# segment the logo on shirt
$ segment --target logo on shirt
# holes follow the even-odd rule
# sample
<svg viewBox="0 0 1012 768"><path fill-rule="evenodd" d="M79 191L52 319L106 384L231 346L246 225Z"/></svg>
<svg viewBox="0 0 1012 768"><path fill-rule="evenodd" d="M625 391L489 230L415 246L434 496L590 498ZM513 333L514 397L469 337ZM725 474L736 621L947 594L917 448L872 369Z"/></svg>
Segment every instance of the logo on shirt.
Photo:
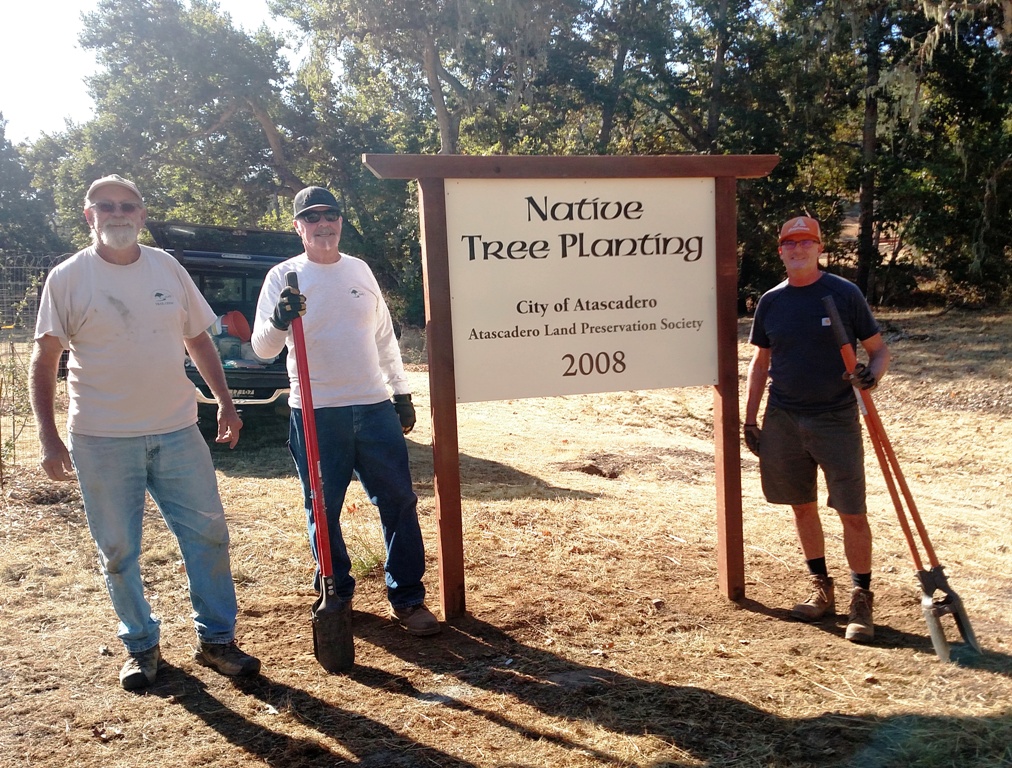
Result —
<svg viewBox="0 0 1012 768"><path fill-rule="evenodd" d="M354 298L360 298L366 295L363 292L356 288L351 288L349 294Z"/></svg>
<svg viewBox="0 0 1012 768"><path fill-rule="evenodd" d="M153 292L152 297L156 305L159 306L171 305L175 303L172 293L166 289L158 289Z"/></svg>

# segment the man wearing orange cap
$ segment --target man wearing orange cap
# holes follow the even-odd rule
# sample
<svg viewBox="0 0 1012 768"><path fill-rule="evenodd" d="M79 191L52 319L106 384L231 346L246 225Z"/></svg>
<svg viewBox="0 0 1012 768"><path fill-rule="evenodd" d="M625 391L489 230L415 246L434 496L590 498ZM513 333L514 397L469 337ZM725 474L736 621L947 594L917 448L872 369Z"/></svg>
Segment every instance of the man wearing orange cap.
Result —
<svg viewBox="0 0 1012 768"><path fill-rule="evenodd" d="M827 504L838 512L843 528L844 550L851 572L852 585L846 638L853 642L868 642L874 638L873 594L870 590L872 537L867 518L862 434L854 385L866 390L875 387L888 368L891 356L865 298L856 286L844 279L821 270L818 262L824 246L818 221L801 215L785 222L779 235L779 254L786 268L787 279L763 295L757 305L750 336L755 351L748 370L744 439L749 450L759 457L762 486L767 502L792 506L798 536L810 574L811 595L790 611L792 618L810 622L835 613L835 586L826 566L824 537L817 501L817 471L821 467L828 490ZM868 356L868 365L859 364L852 378L848 376L822 301L827 296L833 297L851 343L859 342ZM761 429L756 419L767 383L769 395Z"/></svg>

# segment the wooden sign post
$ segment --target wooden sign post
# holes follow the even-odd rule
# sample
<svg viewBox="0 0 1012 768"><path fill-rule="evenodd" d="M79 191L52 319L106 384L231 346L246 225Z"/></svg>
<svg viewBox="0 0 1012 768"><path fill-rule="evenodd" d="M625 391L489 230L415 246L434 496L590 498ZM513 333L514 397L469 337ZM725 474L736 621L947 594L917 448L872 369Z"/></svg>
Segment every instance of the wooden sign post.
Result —
<svg viewBox="0 0 1012 768"><path fill-rule="evenodd" d="M432 424L441 609L447 620L466 612L456 404L461 401L713 384L719 588L731 600L745 596L738 405L736 180L766 176L778 162L778 156L518 156L366 155L362 161L378 178L418 180ZM460 264L478 265L503 285L543 286L554 279L557 292L511 303L509 320L493 302L486 303L488 318L474 305L471 287L457 284L453 295L450 280L467 281L474 273ZM560 354L567 339L579 335L607 345L595 354ZM584 292L596 286L616 289L617 301L584 300ZM527 352L548 355L532 364L530 377L511 379L512 371L526 363ZM456 339L468 339L467 354L455 353L454 322L467 318ZM653 286L643 292L634 287L657 268ZM506 360L501 373L487 374L489 362ZM658 334L665 332L662 354L642 354L644 346L659 352ZM574 297L558 288L559 280L572 281ZM501 239L483 234L484 230L511 232ZM521 350L522 360L499 350ZM559 364L569 368L541 375Z"/></svg>

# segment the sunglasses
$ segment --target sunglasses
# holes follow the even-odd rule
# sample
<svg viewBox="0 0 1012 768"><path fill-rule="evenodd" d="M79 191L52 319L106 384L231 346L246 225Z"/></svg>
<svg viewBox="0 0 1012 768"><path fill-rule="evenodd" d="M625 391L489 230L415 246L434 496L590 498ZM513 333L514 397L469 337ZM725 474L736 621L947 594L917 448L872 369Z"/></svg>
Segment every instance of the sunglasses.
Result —
<svg viewBox="0 0 1012 768"><path fill-rule="evenodd" d="M124 214L130 215L144 208L143 204L131 202L125 202L115 203L107 201L92 203L89 207L97 210L105 214L109 214L114 212L118 209Z"/></svg>
<svg viewBox="0 0 1012 768"><path fill-rule="evenodd" d="M300 218L308 223L318 223L321 219L321 217L326 219L329 222L334 222L338 220L341 215L339 211L333 210L328 210L323 212L315 211L307 212L298 216Z"/></svg>
<svg viewBox="0 0 1012 768"><path fill-rule="evenodd" d="M807 239L802 240L787 240L780 244L780 246L783 250L790 251L798 247L801 247L805 249L809 249L818 245L818 241Z"/></svg>

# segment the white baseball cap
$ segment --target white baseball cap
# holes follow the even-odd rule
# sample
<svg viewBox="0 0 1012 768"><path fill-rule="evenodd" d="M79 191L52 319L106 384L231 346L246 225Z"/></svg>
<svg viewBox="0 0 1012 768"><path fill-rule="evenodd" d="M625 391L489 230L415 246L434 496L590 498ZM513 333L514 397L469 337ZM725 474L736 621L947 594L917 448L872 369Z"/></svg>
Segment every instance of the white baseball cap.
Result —
<svg viewBox="0 0 1012 768"><path fill-rule="evenodd" d="M143 204L143 198L137 186L131 181L116 174L111 174L95 180L90 186L85 197L85 202L90 202L95 191L104 186L118 186L128 190L134 194Z"/></svg>

